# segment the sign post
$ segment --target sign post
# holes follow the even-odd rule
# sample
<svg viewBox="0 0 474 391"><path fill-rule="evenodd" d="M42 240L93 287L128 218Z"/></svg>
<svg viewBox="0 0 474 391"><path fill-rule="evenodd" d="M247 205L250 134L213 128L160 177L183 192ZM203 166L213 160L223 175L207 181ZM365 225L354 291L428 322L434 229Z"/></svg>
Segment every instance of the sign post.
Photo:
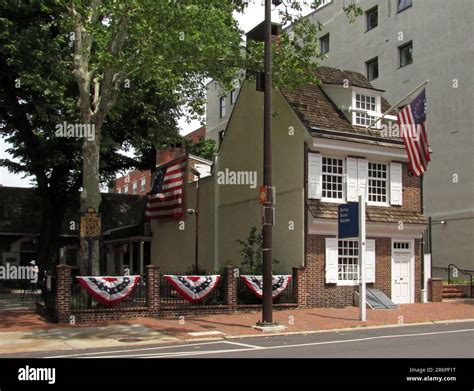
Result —
<svg viewBox="0 0 474 391"><path fill-rule="evenodd" d="M88 262L89 274L92 274L92 241L95 239L100 239L101 233L101 218L94 208L89 207L87 211L82 214L80 221L80 237L86 240L88 244Z"/></svg>
<svg viewBox="0 0 474 391"><path fill-rule="evenodd" d="M365 194L359 196L359 262L359 301L360 321L366 321L366 272L365 268L366 260L366 232L365 209Z"/></svg>
<svg viewBox="0 0 474 391"><path fill-rule="evenodd" d="M359 196L359 202L353 202L346 204L338 205L338 239L344 239L349 238L354 239L358 238L359 248L359 303L360 321L366 321L366 283L365 285L366 278L365 274L366 238L365 209L365 196Z"/></svg>

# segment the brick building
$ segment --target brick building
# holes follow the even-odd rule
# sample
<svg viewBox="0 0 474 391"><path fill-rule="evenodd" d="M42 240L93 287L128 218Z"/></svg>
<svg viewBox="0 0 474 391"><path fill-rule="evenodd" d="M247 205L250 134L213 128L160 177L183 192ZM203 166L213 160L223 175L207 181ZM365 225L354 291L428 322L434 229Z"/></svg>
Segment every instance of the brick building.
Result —
<svg viewBox="0 0 474 391"><path fill-rule="evenodd" d="M150 191L151 181L151 172L147 171L133 170L126 175L116 179L113 192L123 194L130 194L145 195ZM185 154L186 152L184 148L180 146L172 146L165 149L156 151L156 165L157 167L167 163ZM205 137L206 127L201 127L185 135L184 138L193 142L196 143Z"/></svg>
<svg viewBox="0 0 474 391"><path fill-rule="evenodd" d="M361 73L321 66L317 73L322 85L305 86L290 92L275 89L273 93L273 109L278 115L274 116L272 132L273 182L276 189L275 220L273 231L273 258L279 261L276 267L280 273L290 273L297 268L299 302L311 306L341 307L352 304L359 282L358 239L337 239L337 204L357 201L360 195L365 195L367 240L366 273L368 286L379 289L397 304L418 302L421 298L421 289L427 287L422 272L422 236L427 224L422 208L422 181L408 171L408 159L402 139L383 133L386 122L368 130L366 126L390 107L381 90L373 87ZM263 127L263 94L256 91L254 82L246 81L242 86L213 168L213 175L201 181L200 188L207 196L202 201L199 230L207 233L200 238L199 249L200 264L207 270L218 270L228 263L240 265L242 258L238 241L246 238L251 227L261 227L261 209L258 186L262 184L263 145L261 134ZM151 225L153 236L151 246L152 262L164 269L186 267L193 255L192 229L176 234L176 221ZM240 183L226 183L218 180L223 172L256 173L256 187ZM185 217L191 225L193 217ZM194 197L189 190L186 197Z"/></svg>

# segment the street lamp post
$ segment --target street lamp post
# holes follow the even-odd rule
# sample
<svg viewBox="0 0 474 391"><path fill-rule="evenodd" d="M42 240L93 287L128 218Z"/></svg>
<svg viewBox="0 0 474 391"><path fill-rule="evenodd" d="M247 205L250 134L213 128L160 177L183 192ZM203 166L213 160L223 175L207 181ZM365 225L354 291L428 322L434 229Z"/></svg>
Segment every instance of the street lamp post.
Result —
<svg viewBox="0 0 474 391"><path fill-rule="evenodd" d="M273 1L265 0L265 7L264 40L265 50L264 68L265 78L264 101L264 126L263 149L264 166L263 169L263 185L265 186L267 194L266 200L263 206L263 242L262 246L263 256L263 299L262 320L261 325L273 325L273 319L272 275L272 242L273 208L273 198L268 196L272 185L272 169L271 140L272 118L271 114L272 94L272 64L271 37L272 33L271 28L271 6Z"/></svg>

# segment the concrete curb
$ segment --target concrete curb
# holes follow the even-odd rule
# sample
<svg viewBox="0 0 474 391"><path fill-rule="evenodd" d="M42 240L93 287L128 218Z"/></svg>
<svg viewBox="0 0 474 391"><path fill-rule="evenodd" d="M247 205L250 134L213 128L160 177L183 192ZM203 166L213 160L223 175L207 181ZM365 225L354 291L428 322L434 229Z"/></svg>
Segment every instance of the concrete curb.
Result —
<svg viewBox="0 0 474 391"><path fill-rule="evenodd" d="M204 342L224 340L241 339L245 338L266 337L297 335L315 334L320 333L337 332L354 331L363 329L364 330L376 329L391 328L415 326L434 324L451 323L474 322L474 318L469 319L442 320L422 322L399 324L366 326L358 326L347 328L317 330L299 331L293 332L271 333L252 334L232 335L212 338L200 339L182 339L186 342Z"/></svg>

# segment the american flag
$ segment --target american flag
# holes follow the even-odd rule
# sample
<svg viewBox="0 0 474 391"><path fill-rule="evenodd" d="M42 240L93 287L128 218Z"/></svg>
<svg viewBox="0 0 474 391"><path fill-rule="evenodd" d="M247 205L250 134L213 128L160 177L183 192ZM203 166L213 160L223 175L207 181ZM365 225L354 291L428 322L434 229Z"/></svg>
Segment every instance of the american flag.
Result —
<svg viewBox="0 0 474 391"><path fill-rule="evenodd" d="M186 168L187 158L186 156L168 164L160 169L156 172L151 191L148 194L145 216L149 219L172 218L178 218L182 217L183 211L183 192Z"/></svg>
<svg viewBox="0 0 474 391"><path fill-rule="evenodd" d="M407 152L412 173L417 177L427 170L430 159L429 146L426 131L426 94L424 89L413 101L402 109L398 114L398 120L405 146Z"/></svg>

